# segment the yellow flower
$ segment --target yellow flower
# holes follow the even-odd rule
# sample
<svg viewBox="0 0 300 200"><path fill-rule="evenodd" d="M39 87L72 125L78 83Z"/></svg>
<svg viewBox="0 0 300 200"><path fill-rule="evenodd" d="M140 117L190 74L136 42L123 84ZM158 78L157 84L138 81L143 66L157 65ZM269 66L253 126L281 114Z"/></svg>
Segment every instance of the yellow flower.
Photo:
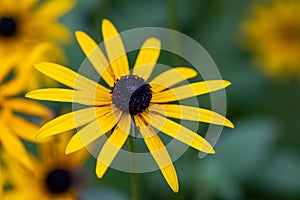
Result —
<svg viewBox="0 0 300 200"><path fill-rule="evenodd" d="M11 161L7 163L8 169L7 177L12 186L12 189L4 192L3 199L6 200L31 200L35 199L48 200L58 199L65 200L74 200L78 199L78 188L84 180L84 174L82 174L82 164L87 157L87 153L85 150L77 152L71 155L66 156L64 153L65 146L70 138L71 134L67 133L65 135L56 137L50 143L38 144L39 156L39 160L32 156L30 157L30 161L34 166L34 170L29 170Z"/></svg>
<svg viewBox="0 0 300 200"><path fill-rule="evenodd" d="M13 53L18 50L25 54L35 45L42 42L50 42L54 43L67 41L69 37L69 30L63 25L56 20L73 6L74 2L73 0L66 0L62 1L58 0L45 1L41 3L37 0L0 0L0 51L3 53Z"/></svg>
<svg viewBox="0 0 300 200"><path fill-rule="evenodd" d="M257 60L261 62L264 65L266 73L272 75L300 75L300 8L300 1L296 0L288 0L286 1L280 0L272 1L268 4L258 5L254 6L254 12L252 17L242 24L246 36L245 41L248 48L253 50Z"/></svg>
<svg viewBox="0 0 300 200"><path fill-rule="evenodd" d="M45 100L77 103L89 106L61 116L45 124L39 131L37 137L41 138L57 134L78 127L83 127L71 139L66 149L67 154L85 147L100 137L112 130L111 134L98 155L96 170L98 178L102 177L119 151L123 146L129 135L132 123L137 126L148 148L166 180L174 192L178 192L179 188L177 176L171 159L163 143L155 130L156 129L198 150L209 153L214 153L212 146L203 138L194 132L167 118L168 117L187 120L198 121L233 127L232 123L224 117L214 112L205 109L167 103L207 93L227 87L231 83L221 80L215 80L193 83L168 89L178 83L198 75L193 69L184 67L173 68L162 73L153 79L149 80L160 53L161 42L155 38L148 38L142 46L134 65L132 74L129 68L128 59L121 38L116 29L110 21L103 19L102 30L107 58L93 40L83 32L75 32L78 42L95 69L108 86L101 85L63 66L51 63L42 63L34 65L40 72L73 89L42 89L29 92L26 96L30 98Z"/></svg>
<svg viewBox="0 0 300 200"><path fill-rule="evenodd" d="M20 138L32 142L36 142L35 135L39 128L39 126L28 121L20 116L20 114L46 118L50 118L51 112L43 106L35 102L22 98L16 96L23 91L26 81L26 73L30 73L30 70L26 70L31 67L33 59L41 52L38 52L44 48L38 48L35 50L28 54L28 60L22 60L21 64L17 64L20 56L16 54L10 57L4 56L0 54L1 65L0 68L0 128L1 132L0 137L0 145L7 154L21 163L25 166L31 168L32 166L27 155L26 150L21 142ZM20 73L13 78L9 80L11 70L17 65L18 65L24 69L24 73Z"/></svg>
<svg viewBox="0 0 300 200"><path fill-rule="evenodd" d="M61 23L56 20L74 6L74 0L66 0L62 1L58 0L50 0L41 2L38 0L0 0L0 54L4 54L9 55L18 52L26 58L28 53L38 45L42 43L47 43L48 49L37 58L35 62L42 60L53 61L65 61L65 56L59 45L69 40L70 36L70 31ZM49 79L43 79L34 72L28 79L27 89L36 89L40 83L48 85L53 85L53 81L49 81ZM23 70L22 68L16 68L16 74Z"/></svg>

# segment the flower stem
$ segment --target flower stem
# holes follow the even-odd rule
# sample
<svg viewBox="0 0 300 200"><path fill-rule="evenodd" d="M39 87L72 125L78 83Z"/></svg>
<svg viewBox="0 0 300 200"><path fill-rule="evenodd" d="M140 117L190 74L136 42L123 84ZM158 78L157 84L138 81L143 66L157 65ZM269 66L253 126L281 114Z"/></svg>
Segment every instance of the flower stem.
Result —
<svg viewBox="0 0 300 200"><path fill-rule="evenodd" d="M132 164L131 181L131 187L132 199L134 200L138 200L138 185L137 181L136 164L135 157L133 153L135 152L134 138L131 136L129 136L129 141L130 149L132 153L132 160L131 158Z"/></svg>
<svg viewBox="0 0 300 200"><path fill-rule="evenodd" d="M179 28L178 22L177 9L176 0L167 0L168 17L169 19L169 26L171 29L178 30Z"/></svg>

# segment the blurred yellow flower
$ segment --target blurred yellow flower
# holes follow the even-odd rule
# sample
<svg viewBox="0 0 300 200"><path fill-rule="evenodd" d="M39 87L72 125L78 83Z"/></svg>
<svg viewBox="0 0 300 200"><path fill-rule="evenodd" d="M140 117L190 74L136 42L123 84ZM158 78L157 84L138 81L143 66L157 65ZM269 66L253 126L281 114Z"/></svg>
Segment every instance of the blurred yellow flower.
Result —
<svg viewBox="0 0 300 200"><path fill-rule="evenodd" d="M63 66L51 63L42 63L34 65L40 72L73 89L41 89L30 92L25 96L35 99L78 103L88 107L61 116L45 124L39 131L37 137L41 138L53 135L79 127L84 127L72 137L66 149L67 154L74 152L85 147L100 137L112 130L111 134L98 155L96 170L97 178L102 178L115 157L124 144L129 135L132 123L137 126L148 148L166 180L174 192L178 192L179 189L177 175L171 159L163 143L155 130L156 129L198 150L208 153L214 153L213 147L203 138L196 133L167 118L168 117L180 119L204 122L233 127L232 123L223 116L206 109L167 103L208 93L225 88L231 84L227 81L221 80L202 81L172 88L171 87L185 80L196 76L197 72L190 68L184 67L178 67L170 69L160 74L152 80L149 80L160 54L161 42L155 38L150 38L145 41L140 50L131 73L128 60L122 40L116 29L109 20L102 20L102 30L107 58L91 37L80 31L76 32L78 42L100 77L107 83L108 87L97 83Z"/></svg>
<svg viewBox="0 0 300 200"><path fill-rule="evenodd" d="M20 162L27 167L32 168L32 165L29 160L26 150L21 141L20 138L32 142L36 142L35 135L40 127L28 121L19 115L24 115L35 116L49 119L52 114L47 108L35 102L23 98L17 97L23 90L27 80L23 77L27 77L26 73L30 73L32 62L42 49L42 47L36 49L27 55L29 55L28 60L22 60L19 65L19 54L15 54L9 57L0 54L0 58L1 62L0 67L0 128L1 132L0 137L0 144L4 151L10 156ZM10 73L15 66L18 65L24 69L23 73L20 73L14 76Z"/></svg>
<svg viewBox="0 0 300 200"><path fill-rule="evenodd" d="M272 75L293 75L300 76L300 0L276 0L269 3L256 5L255 4L253 16L243 23L243 29L246 36L245 40L246 46L254 51L256 59L264 65L266 73Z"/></svg>
<svg viewBox="0 0 300 200"><path fill-rule="evenodd" d="M64 154L64 150L71 135L70 132L61 136L55 137L50 143L38 144L39 156L39 160L32 156L30 157L30 161L34 166L34 170L30 170L22 167L12 161L7 163L8 169L7 178L12 186L12 189L5 191L3 197L4 200L35 200L33 199L50 200L56 199L59 200L78 200L78 187L83 183L85 178L82 169L83 162L86 160L88 154L84 149L68 156Z"/></svg>
<svg viewBox="0 0 300 200"><path fill-rule="evenodd" d="M71 35L69 30L61 23L56 20L60 17L74 6L74 0L63 0L65 1L55 0L42 1L38 0L0 0L0 54L4 54L9 55L18 52L22 55L25 60L28 56L28 52L32 51L38 45L42 43L47 43L48 49L37 58L36 62L41 60L54 61L65 61L65 56L59 45L68 41ZM53 81L43 78L43 79L34 72L28 79L27 89L36 89L40 83L48 85L53 85ZM22 68L17 68L16 73L23 70Z"/></svg>
<svg viewBox="0 0 300 200"><path fill-rule="evenodd" d="M56 20L74 6L74 0L66 0L62 1L58 0L43 1L42 3L37 0L0 0L0 49L1 53L13 53L18 50L25 54L35 45L42 42L52 42L58 49L57 42L65 42L70 36L69 30L63 25Z"/></svg>

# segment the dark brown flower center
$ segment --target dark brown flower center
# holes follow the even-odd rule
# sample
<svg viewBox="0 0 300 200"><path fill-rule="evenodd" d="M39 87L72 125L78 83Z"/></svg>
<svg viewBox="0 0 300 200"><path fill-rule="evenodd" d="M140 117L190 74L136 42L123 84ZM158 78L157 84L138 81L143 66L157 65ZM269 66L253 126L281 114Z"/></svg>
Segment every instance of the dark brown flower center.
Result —
<svg viewBox="0 0 300 200"><path fill-rule="evenodd" d="M3 17L1 18L0 19L0 36L4 37L8 37L12 36L16 33L17 29L17 24L15 19L11 17Z"/></svg>
<svg viewBox="0 0 300 200"><path fill-rule="evenodd" d="M71 172L65 169L58 169L60 168L50 171L48 174L45 181L46 183L46 187L49 192L54 194L58 194L66 192L72 185L73 181Z"/></svg>
<svg viewBox="0 0 300 200"><path fill-rule="evenodd" d="M137 76L133 75L128 75L126 76L122 76L114 85L111 92L112 96L112 101L115 106L124 112L128 112L132 115L137 115L135 114L141 113L148 108L152 95L151 86L141 78Z"/></svg>

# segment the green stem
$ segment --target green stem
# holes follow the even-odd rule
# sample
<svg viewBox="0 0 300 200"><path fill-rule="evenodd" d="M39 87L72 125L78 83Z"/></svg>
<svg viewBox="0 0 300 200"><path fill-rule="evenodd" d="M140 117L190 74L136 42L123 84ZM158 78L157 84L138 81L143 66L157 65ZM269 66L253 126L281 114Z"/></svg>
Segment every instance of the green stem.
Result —
<svg viewBox="0 0 300 200"><path fill-rule="evenodd" d="M136 164L135 157L133 153L135 152L134 138L131 136L129 136L129 141L130 149L132 153L132 164L131 181L131 187L132 199L134 200L138 200L138 185L137 181Z"/></svg>
<svg viewBox="0 0 300 200"><path fill-rule="evenodd" d="M176 0L167 0L168 17L169 19L169 26L171 29L178 30L179 28L178 24L177 9Z"/></svg>
<svg viewBox="0 0 300 200"><path fill-rule="evenodd" d="M179 26L177 8L177 1L175 0L166 0L167 5L168 19L169 28L174 30L179 31ZM175 49L180 49L181 43L180 45L181 40L175 35L171 33L170 32L169 39L170 45ZM172 55L170 59L170 65L173 66L174 66L181 62L177 56L175 58L175 55Z"/></svg>

